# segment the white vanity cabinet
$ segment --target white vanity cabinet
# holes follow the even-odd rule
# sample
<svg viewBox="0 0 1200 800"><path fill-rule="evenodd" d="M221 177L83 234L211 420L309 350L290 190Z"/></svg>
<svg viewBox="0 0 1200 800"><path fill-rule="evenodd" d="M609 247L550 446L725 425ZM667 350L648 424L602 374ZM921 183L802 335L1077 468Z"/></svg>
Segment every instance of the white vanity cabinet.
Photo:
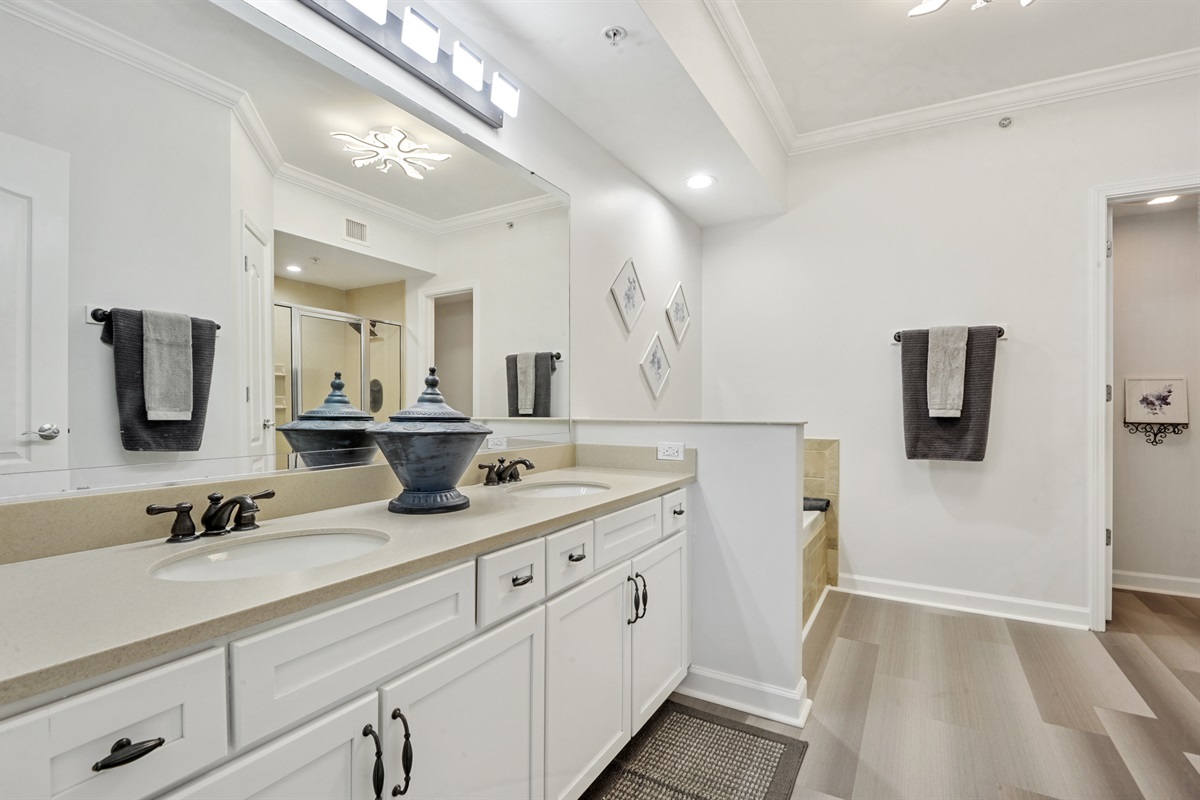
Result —
<svg viewBox="0 0 1200 800"><path fill-rule="evenodd" d="M446 654L388 684L379 691L387 769L387 793L408 783L406 798L460 800L541 800L544 796L545 610L541 606L474 638ZM402 768L406 729L410 736L412 764L408 781Z"/></svg>
<svg viewBox="0 0 1200 800"><path fill-rule="evenodd" d="M656 546L593 577L547 603L546 798L577 798L591 783L682 680L689 664L687 553L686 532L680 531Z"/></svg>

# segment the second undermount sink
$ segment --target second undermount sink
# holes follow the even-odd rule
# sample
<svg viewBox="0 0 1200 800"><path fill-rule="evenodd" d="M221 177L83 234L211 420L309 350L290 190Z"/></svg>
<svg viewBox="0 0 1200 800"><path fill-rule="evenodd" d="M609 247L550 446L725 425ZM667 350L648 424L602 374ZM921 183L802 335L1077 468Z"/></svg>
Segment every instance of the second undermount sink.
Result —
<svg viewBox="0 0 1200 800"><path fill-rule="evenodd" d="M595 482L545 482L541 483L533 483L512 487L505 490L509 494L525 497L560 498L590 495L600 493L611 489L611 485Z"/></svg>
<svg viewBox="0 0 1200 800"><path fill-rule="evenodd" d="M381 532L365 530L314 530L289 532L278 536L260 537L248 540L229 540L178 559L170 559L151 568L152 577L163 580L192 582L199 581L216 581L274 575L338 563L377 550L389 541L389 537Z"/></svg>

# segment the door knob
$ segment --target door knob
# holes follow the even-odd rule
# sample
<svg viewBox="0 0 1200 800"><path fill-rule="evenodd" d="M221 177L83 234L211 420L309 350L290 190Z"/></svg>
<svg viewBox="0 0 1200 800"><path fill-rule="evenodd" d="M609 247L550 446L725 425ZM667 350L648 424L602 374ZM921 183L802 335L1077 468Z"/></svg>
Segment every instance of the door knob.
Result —
<svg viewBox="0 0 1200 800"><path fill-rule="evenodd" d="M272 428L275 424L274 420L268 419L263 419L262 426L264 429L268 429Z"/></svg>
<svg viewBox="0 0 1200 800"><path fill-rule="evenodd" d="M42 425L35 431L24 432L22 435L36 435L45 440L52 440L58 437L62 431L53 423L47 423Z"/></svg>

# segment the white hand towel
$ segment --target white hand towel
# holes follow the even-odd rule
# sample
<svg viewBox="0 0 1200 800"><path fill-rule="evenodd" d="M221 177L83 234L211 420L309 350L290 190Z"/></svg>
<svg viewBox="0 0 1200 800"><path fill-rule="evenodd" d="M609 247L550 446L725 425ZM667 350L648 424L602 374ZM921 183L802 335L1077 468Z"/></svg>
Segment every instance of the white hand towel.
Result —
<svg viewBox="0 0 1200 800"><path fill-rule="evenodd" d="M193 381L192 322L188 315L154 311L143 311L143 387L148 421L175 420L191 421L193 407Z"/></svg>
<svg viewBox="0 0 1200 800"><path fill-rule="evenodd" d="M523 352L517 354L517 361L518 415L532 415L534 410L536 381L535 376L535 352Z"/></svg>
<svg viewBox="0 0 1200 800"><path fill-rule="evenodd" d="M927 397L930 417L960 417L962 409L968 329L966 326L930 328L927 367Z"/></svg>

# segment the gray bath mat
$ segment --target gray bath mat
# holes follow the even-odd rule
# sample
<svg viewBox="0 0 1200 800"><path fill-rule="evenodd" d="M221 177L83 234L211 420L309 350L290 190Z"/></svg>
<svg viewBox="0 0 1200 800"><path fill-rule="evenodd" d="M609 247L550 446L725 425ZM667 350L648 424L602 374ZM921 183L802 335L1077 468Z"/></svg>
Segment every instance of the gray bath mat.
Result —
<svg viewBox="0 0 1200 800"><path fill-rule="evenodd" d="M790 796L808 745L804 741L720 717L668 700L586 792L582 800L787 800Z"/></svg>

